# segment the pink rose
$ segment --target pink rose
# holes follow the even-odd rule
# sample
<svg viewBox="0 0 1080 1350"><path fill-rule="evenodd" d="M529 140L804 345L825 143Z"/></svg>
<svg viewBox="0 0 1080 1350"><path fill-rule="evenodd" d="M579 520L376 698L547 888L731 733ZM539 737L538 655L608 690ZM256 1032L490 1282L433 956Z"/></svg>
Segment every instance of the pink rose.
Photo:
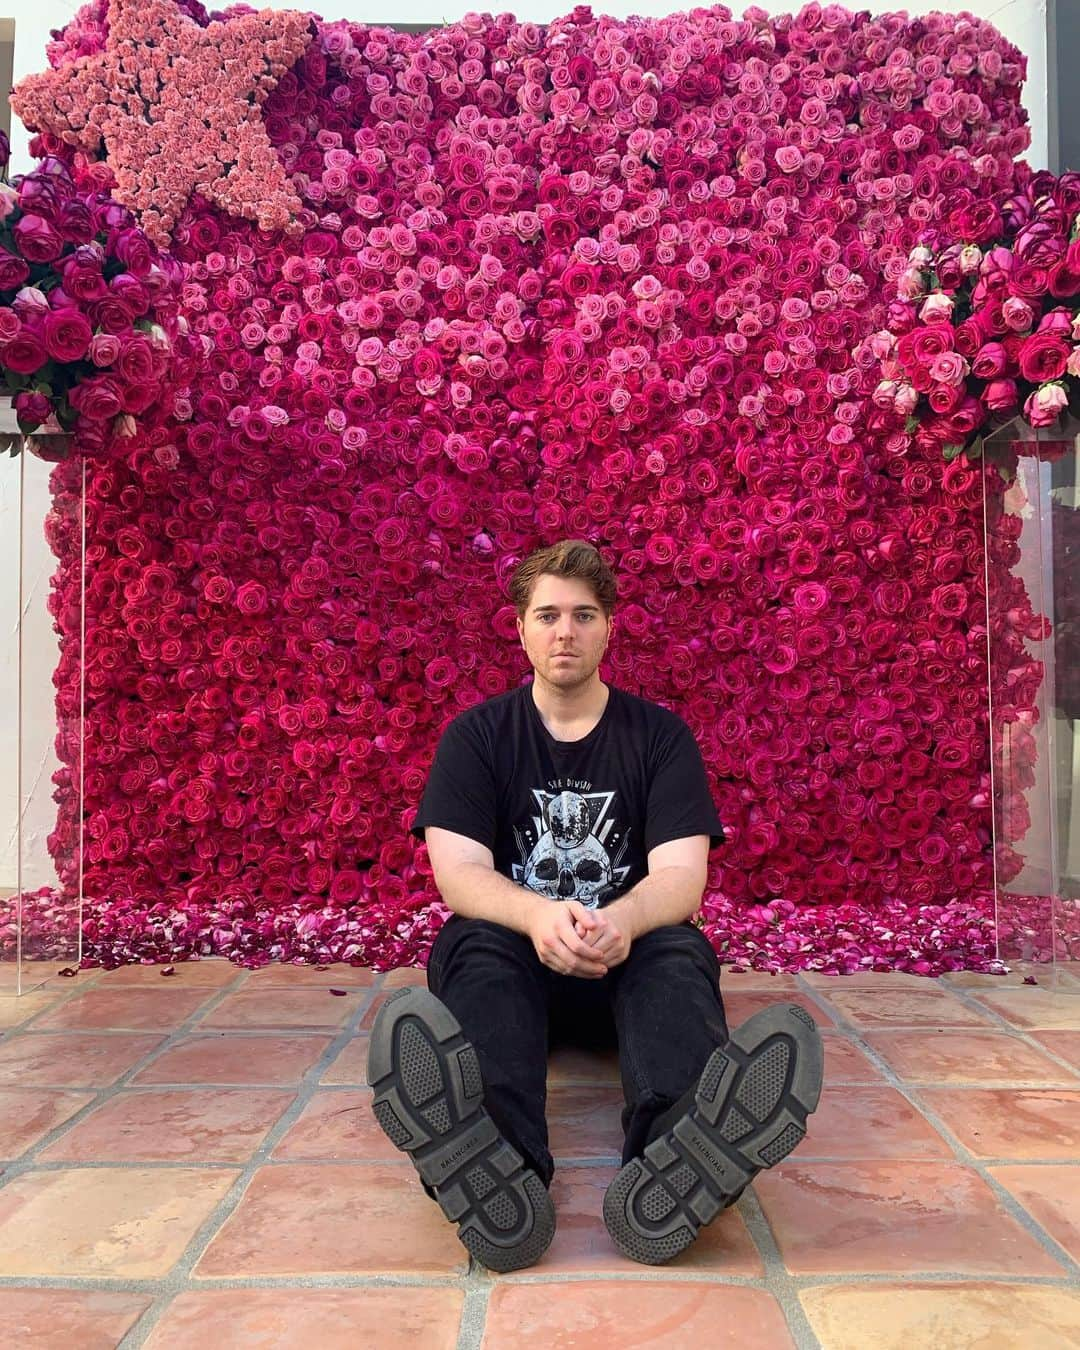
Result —
<svg viewBox="0 0 1080 1350"><path fill-rule="evenodd" d="M1034 316L1031 306L1025 301L1016 296L1010 296L1004 303L1002 307L1003 317L1008 327L1014 332L1024 332L1032 327Z"/></svg>
<svg viewBox="0 0 1080 1350"><path fill-rule="evenodd" d="M926 323L949 322L954 308L954 300L949 296L939 292L930 295L923 303L919 311L919 317Z"/></svg>
<svg viewBox="0 0 1080 1350"><path fill-rule="evenodd" d="M1049 383L1042 386L1030 395L1024 405L1024 415L1033 427L1048 427L1053 425L1068 405L1068 396L1063 386L1058 383Z"/></svg>
<svg viewBox="0 0 1080 1350"><path fill-rule="evenodd" d="M957 352L943 352L936 356L930 363L929 372L931 378L935 381L954 386L959 386L965 378L969 369L967 361Z"/></svg>
<svg viewBox="0 0 1080 1350"><path fill-rule="evenodd" d="M102 368L114 365L119 355L121 344L120 339L116 336L111 334L97 333L91 339L88 351L89 358L97 366Z"/></svg>

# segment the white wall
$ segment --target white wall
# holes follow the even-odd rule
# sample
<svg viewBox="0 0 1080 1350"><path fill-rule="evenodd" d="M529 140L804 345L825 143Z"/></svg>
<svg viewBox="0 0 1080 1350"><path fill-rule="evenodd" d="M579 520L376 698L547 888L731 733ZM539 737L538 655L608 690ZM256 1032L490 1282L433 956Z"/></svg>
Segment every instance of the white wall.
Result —
<svg viewBox="0 0 1080 1350"><path fill-rule="evenodd" d="M55 820L49 778L55 763L51 755L54 726L51 677L56 661L56 647L44 606L51 563L41 538L42 500L38 495L26 511L28 570L28 607L33 620L24 631L24 798L37 785L24 814L24 833L37 864L25 881L37 885L47 880L45 839ZM18 467L15 461L0 458L0 633L5 635L0 660L0 875L0 888L14 884L17 746L16 724L18 588ZM1032 143L1028 158L1036 168L1048 164L1046 0L965 0L954 8L988 19L1029 57L1025 102L1031 119ZM45 48L51 29L64 27L80 6L69 0L0 0L0 12L16 19L14 74L16 82L24 75L45 68ZM477 0L456 9L444 0L369 0L361 7L346 0L324 0L319 6L324 18L361 17L370 22L441 22L471 8L486 8ZM636 0L632 3L593 6L595 12L660 16L691 5L661 0ZM545 23L571 9L573 0L531 0L516 11L520 17ZM952 8L946 0L931 0L883 5L870 0L875 12L887 12L906 7L910 13ZM26 134L18 124L12 128L13 171L30 169ZM797 11L802 5L761 0L762 7L774 14ZM226 0L213 0L208 8L224 8ZM859 0L847 0L849 9L863 8ZM738 13L745 7L737 0L730 7Z"/></svg>

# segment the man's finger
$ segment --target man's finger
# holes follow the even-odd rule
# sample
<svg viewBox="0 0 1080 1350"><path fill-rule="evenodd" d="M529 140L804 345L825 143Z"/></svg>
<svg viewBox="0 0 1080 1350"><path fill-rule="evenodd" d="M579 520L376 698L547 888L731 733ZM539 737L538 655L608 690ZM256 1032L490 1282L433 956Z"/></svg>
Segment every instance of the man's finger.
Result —
<svg viewBox="0 0 1080 1350"><path fill-rule="evenodd" d="M563 948L558 952L558 957L564 968L559 973L595 978L602 977L606 972L606 968L601 960L595 956L595 948L583 945L583 951L587 954L583 957L576 954L575 949L564 942Z"/></svg>
<svg viewBox="0 0 1080 1350"><path fill-rule="evenodd" d="M595 960L596 948L578 936L574 924L570 921L558 935L565 946L572 954L590 961Z"/></svg>

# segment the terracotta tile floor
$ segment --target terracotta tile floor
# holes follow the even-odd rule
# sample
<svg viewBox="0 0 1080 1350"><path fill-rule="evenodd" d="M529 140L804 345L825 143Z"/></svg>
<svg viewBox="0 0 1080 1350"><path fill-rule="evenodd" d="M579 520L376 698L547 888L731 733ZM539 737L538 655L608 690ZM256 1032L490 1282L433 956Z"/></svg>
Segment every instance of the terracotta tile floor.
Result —
<svg viewBox="0 0 1080 1350"><path fill-rule="evenodd" d="M473 1267L454 1233L372 1121L365 1075L367 1032L386 989L422 979L421 973L275 967L251 974L213 960L181 966L170 980L146 966L59 979L44 965L16 1000L10 970L0 966L0 1341L4 1346L249 1350L259 1347L407 1347L411 1350L607 1350L612 1346L851 1350L1080 1347L1080 972L1066 972L1058 988L964 975L931 981L904 976L795 977L725 974L722 984L733 1025L772 999L792 999L813 1010L826 1034L826 1089L804 1145L719 1218L690 1250L666 1268L637 1267L616 1252L600 1219L603 1193L617 1166L620 1089L615 1058L561 1049L550 1062L549 1127L559 1166L553 1189L560 1225L550 1250L533 1270L499 1278Z"/></svg>

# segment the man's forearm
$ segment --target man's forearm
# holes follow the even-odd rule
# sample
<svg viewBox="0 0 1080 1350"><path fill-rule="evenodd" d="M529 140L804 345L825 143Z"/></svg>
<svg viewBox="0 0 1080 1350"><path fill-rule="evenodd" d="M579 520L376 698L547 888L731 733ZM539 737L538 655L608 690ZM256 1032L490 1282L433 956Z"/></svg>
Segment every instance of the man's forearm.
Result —
<svg viewBox="0 0 1080 1350"><path fill-rule="evenodd" d="M630 935L635 938L659 927L681 923L692 916L700 906L704 887L698 875L685 867L667 867L650 874L623 896L606 907L605 912L617 917L627 928Z"/></svg>
<svg viewBox="0 0 1080 1350"><path fill-rule="evenodd" d="M539 907L552 903L480 863L460 862L443 873L436 875L436 883L444 901L453 912L465 918L480 919L500 924L522 934L529 935L529 926Z"/></svg>

